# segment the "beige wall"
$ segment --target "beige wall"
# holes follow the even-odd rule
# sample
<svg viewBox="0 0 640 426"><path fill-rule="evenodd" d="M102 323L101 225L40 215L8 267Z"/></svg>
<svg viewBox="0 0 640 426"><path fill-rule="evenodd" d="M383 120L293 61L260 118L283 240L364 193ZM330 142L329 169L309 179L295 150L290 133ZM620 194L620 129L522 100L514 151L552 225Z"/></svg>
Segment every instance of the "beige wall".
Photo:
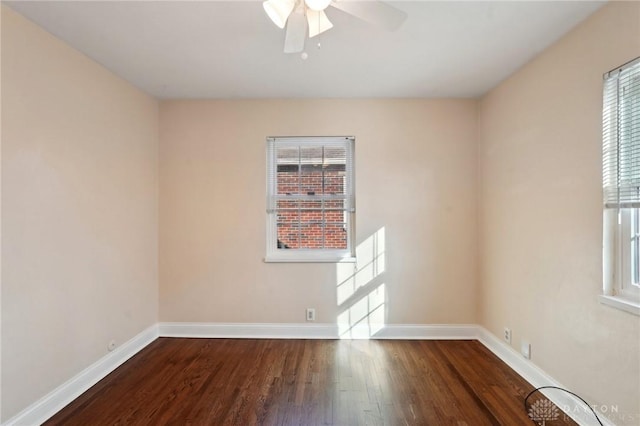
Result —
<svg viewBox="0 0 640 426"><path fill-rule="evenodd" d="M483 98L481 103L479 160L481 172L480 209L481 321L493 334L500 335L504 326L513 328L513 345L518 349L522 338L532 342L532 360L559 381L594 404L616 406L628 417L616 416L613 421L637 425L640 420L640 318L598 303L597 297L602 287L601 117L602 105L602 73L640 55L640 2L608 4L564 38Z"/></svg>
<svg viewBox="0 0 640 426"><path fill-rule="evenodd" d="M336 323L337 316L356 303L369 291L385 284L386 324L476 323L476 173L476 101L463 100L259 100L253 101L169 101L161 103L160 158L160 321L245 322L255 323L304 322L305 307L315 307L318 323ZM357 244L361 244L382 227L386 235L384 272L370 280L365 270L357 279L365 286L338 306L336 264L265 264L265 137L285 135L354 135L356 139ZM363 269L368 256L362 254L357 268Z"/></svg>
<svg viewBox="0 0 640 426"><path fill-rule="evenodd" d="M157 299L158 103L2 5L2 303L2 419L6 420L106 354L109 341L114 338L119 345L157 322Z"/></svg>

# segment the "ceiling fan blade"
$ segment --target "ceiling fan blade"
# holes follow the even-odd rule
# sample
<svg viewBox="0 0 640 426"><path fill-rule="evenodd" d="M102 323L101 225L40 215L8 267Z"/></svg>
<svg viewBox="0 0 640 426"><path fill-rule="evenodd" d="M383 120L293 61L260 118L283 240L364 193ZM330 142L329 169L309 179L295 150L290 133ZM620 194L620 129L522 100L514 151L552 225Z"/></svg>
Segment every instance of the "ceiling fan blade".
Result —
<svg viewBox="0 0 640 426"><path fill-rule="evenodd" d="M304 51L305 40L307 31L307 24L303 8L298 7L289 17L287 23L284 48L284 53L296 53Z"/></svg>
<svg viewBox="0 0 640 426"><path fill-rule="evenodd" d="M397 30L407 18L406 13L388 4L378 0L364 1L335 0L330 5L356 17L372 24L380 26L391 31Z"/></svg>
<svg viewBox="0 0 640 426"><path fill-rule="evenodd" d="M309 32L309 38L315 37L317 35L332 28L333 24L329 20L326 15L324 11L316 11L311 9L307 9L306 15L308 24Z"/></svg>

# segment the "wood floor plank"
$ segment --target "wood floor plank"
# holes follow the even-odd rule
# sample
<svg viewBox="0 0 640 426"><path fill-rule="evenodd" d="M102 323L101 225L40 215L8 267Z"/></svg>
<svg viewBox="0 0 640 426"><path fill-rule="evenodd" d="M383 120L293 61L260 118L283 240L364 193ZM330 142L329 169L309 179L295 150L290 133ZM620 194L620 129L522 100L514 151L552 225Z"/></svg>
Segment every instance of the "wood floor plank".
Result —
<svg viewBox="0 0 640 426"><path fill-rule="evenodd" d="M193 339L159 338L50 419L47 425L296 425L431 425L438 426L533 425L522 405L523 397L534 388L477 341L275 340ZM574 425L564 415L557 420L547 421L547 425Z"/></svg>

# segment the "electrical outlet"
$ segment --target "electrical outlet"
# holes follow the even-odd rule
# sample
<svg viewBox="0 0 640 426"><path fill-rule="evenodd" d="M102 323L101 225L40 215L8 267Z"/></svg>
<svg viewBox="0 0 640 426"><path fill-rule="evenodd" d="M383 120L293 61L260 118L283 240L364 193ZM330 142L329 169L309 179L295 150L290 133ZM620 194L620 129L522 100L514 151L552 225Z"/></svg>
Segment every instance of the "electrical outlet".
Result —
<svg viewBox="0 0 640 426"><path fill-rule="evenodd" d="M511 344L511 331L509 328L505 327L504 330L504 339L507 343Z"/></svg>
<svg viewBox="0 0 640 426"><path fill-rule="evenodd" d="M307 308L306 311L306 321L315 321L316 317L316 315L315 308Z"/></svg>
<svg viewBox="0 0 640 426"><path fill-rule="evenodd" d="M531 344L528 342L524 340L522 340L521 343L521 353L523 356L523 357L527 359L531 359Z"/></svg>

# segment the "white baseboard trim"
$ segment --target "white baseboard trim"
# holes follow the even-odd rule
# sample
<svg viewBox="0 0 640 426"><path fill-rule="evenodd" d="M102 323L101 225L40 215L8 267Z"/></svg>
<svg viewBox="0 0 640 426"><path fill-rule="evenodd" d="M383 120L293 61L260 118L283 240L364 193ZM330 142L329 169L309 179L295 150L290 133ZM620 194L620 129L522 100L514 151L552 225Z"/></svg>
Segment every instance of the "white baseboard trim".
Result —
<svg viewBox="0 0 640 426"><path fill-rule="evenodd" d="M372 338L379 339L423 340L471 340L476 339L477 333L477 326L468 324L455 325L451 324L419 325L409 325L387 325L373 335Z"/></svg>
<svg viewBox="0 0 640 426"><path fill-rule="evenodd" d="M27 426L39 425L43 423L83 393L149 344L158 338L158 329L157 324L148 328L103 357L19 413L4 423L3 426Z"/></svg>
<svg viewBox="0 0 640 426"><path fill-rule="evenodd" d="M284 323L206 323L184 322L165 322L159 324L159 337L211 338L282 339L337 339L337 326L330 324L306 324Z"/></svg>
<svg viewBox="0 0 640 426"><path fill-rule="evenodd" d="M436 339L475 339L477 335L477 325L386 325L372 333L368 325L349 327L344 327L334 324L321 324L261 323L201 323L168 322L159 324L159 337L215 338L308 339L338 339L342 338L355 339L417 339L421 340Z"/></svg>
<svg viewBox="0 0 640 426"><path fill-rule="evenodd" d="M532 362L526 359L514 349L503 342L497 337L481 326L477 326L477 339L486 347L510 367L531 384L535 388L546 386L554 386L567 389ZM593 415L585 405L571 395L565 392L557 390L550 389L540 391L543 395L581 426L596 425L597 423ZM601 420L604 426L614 426L616 425L603 415L599 414Z"/></svg>

